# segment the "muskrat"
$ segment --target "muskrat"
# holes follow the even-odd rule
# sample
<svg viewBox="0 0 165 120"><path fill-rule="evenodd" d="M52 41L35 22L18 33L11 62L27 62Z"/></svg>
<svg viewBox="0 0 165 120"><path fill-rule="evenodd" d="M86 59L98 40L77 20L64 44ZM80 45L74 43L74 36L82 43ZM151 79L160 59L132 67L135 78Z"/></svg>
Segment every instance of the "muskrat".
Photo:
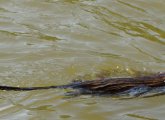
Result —
<svg viewBox="0 0 165 120"><path fill-rule="evenodd" d="M22 87L4 86L0 86L0 90L4 90L9 91L13 90L14 91L29 91L34 90L51 89L58 88L62 89L71 88L77 90L79 90L81 94L101 94L99 95L106 94L112 94L110 95L121 93L128 90L139 87L142 88L144 87L147 88L147 92L149 90L153 90L153 89L165 86L165 72L161 73L158 73L144 76L136 77L129 77L111 78L104 78L99 80L81 81L73 81L72 83L64 85L54 86L36 87Z"/></svg>

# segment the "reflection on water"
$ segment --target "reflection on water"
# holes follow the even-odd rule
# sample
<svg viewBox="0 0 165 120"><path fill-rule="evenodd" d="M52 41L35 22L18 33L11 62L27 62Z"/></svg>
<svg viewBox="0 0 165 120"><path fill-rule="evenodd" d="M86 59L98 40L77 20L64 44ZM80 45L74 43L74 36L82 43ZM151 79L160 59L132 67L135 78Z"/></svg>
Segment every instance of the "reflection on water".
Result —
<svg viewBox="0 0 165 120"><path fill-rule="evenodd" d="M127 1L121 0L34 0L23 1L17 0L10 1L2 0L0 2L0 81L1 85L24 86L39 86L63 84L69 83L74 79L94 79L99 77L124 76L132 76L140 74L146 74L152 72L159 72L165 70L165 58L164 54L165 48L165 39L164 2L161 0L152 0L148 1L142 0ZM0 119L26 119L36 120L47 119L67 119L71 120L76 119L82 120L87 119L93 119L97 120L106 119L111 119L115 120L122 119L126 120L139 119L146 120L164 119L164 96L139 99L119 100L114 98L102 97L83 96L72 98L65 98L64 93L67 91L61 90L42 90L44 91L22 92L13 92L1 91L0 108Z"/></svg>

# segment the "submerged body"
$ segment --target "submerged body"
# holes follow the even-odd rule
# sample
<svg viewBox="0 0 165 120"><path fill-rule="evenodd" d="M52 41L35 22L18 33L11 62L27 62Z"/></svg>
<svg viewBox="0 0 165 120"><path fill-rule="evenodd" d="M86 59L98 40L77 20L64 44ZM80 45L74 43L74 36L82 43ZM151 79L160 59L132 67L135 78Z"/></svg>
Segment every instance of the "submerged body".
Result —
<svg viewBox="0 0 165 120"><path fill-rule="evenodd" d="M151 75L138 77L120 78L108 78L99 80L81 81L76 81L66 85L53 86L39 87L20 87L4 86L0 86L1 91L2 90L11 91L9 90L20 91L25 91L36 90L47 89L60 88L67 89L65 88L70 88L78 90L80 94L98 94L100 95L109 94L113 95L121 93L128 93L135 92L135 93L140 90L142 91L138 92L141 94L142 93L154 90L154 89L157 90L160 88L161 88L165 89L165 73L158 73Z"/></svg>

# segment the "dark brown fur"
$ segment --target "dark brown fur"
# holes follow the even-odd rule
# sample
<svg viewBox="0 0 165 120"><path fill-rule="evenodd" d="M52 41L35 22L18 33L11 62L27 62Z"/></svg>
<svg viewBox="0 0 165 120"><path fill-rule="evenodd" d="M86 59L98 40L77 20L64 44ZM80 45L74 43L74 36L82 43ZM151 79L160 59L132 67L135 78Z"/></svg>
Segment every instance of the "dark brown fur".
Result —
<svg viewBox="0 0 165 120"><path fill-rule="evenodd" d="M110 78L101 80L97 80L87 81L81 83L81 88L88 89L86 90L92 91L96 93L96 92L100 92L105 94L109 93L112 94L122 92L130 89L136 87L141 86L150 87L148 88L153 88L165 86L165 73L160 73L156 74L147 76L138 77L122 78Z"/></svg>
<svg viewBox="0 0 165 120"><path fill-rule="evenodd" d="M137 77L119 78L108 78L99 80L83 81L72 82L72 83L66 85L56 86L37 87L20 87L4 86L0 86L0 89L3 90L10 91L8 90L21 91L40 90L43 89L60 88L71 88L80 90L85 91L84 93L88 94L92 93L107 94L114 94L118 93L123 92L132 88L140 86L143 86L151 88L156 88L160 87L165 86L165 73L159 73L155 74L146 76ZM87 91L89 92L86 92Z"/></svg>

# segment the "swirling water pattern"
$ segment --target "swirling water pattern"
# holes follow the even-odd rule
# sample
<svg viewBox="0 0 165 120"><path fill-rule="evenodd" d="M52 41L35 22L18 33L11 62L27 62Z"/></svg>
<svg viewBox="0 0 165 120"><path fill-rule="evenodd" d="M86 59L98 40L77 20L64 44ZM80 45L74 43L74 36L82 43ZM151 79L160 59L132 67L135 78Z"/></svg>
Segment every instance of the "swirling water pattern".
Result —
<svg viewBox="0 0 165 120"><path fill-rule="evenodd" d="M99 77L104 77L133 76L139 74L150 72L159 72L165 70L165 20L164 9L165 4L163 0L152 0L148 1L142 0L90 0L1 0L0 3L0 85L25 86L41 86L65 84L70 82L74 79L93 79ZM120 100L116 98L102 97L82 96L71 98L65 98L64 94L65 90L45 90L41 91L21 92L14 92L0 91L1 96L0 103L0 119L5 120L55 120L60 120L64 119L71 120L82 120L86 119L105 120L126 120L139 119L146 120L164 119L164 112L165 106L164 104L165 96L138 99Z"/></svg>

